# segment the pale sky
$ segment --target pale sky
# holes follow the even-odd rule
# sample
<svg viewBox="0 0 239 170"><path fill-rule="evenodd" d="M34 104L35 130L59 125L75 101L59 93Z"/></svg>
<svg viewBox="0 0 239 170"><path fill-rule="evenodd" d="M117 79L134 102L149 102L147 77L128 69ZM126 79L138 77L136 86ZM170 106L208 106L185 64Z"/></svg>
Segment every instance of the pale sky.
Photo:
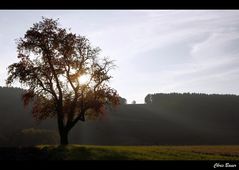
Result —
<svg viewBox="0 0 239 170"><path fill-rule="evenodd" d="M150 93L186 92L209 93L232 94L239 94L239 11L235 10L0 10L0 49L1 53L0 72L0 86L5 86L5 80L7 76L7 66L17 61L15 39L23 37L26 31L31 27L33 23L40 21L42 16L58 19L62 27L70 28L73 33L79 34L87 37L94 46L99 46L102 50L102 56L108 56L115 61L117 68L112 72L113 78L110 83L119 93L123 97L130 103L134 100L138 103L143 103L146 95Z"/></svg>

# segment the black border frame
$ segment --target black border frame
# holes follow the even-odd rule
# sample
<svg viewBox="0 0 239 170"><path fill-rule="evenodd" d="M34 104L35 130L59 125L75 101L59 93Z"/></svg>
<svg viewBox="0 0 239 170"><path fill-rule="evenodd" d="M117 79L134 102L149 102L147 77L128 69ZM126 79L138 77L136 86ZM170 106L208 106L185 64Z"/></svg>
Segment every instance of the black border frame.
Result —
<svg viewBox="0 0 239 170"><path fill-rule="evenodd" d="M118 9L116 10L125 9L238 9L239 7L237 0L66 0L68 1L62 0L14 0L12 1L5 1L0 3L0 9L17 9L21 10L30 9L39 9L37 10L46 9L51 9L49 10L56 9L89 9L87 10L94 9Z"/></svg>

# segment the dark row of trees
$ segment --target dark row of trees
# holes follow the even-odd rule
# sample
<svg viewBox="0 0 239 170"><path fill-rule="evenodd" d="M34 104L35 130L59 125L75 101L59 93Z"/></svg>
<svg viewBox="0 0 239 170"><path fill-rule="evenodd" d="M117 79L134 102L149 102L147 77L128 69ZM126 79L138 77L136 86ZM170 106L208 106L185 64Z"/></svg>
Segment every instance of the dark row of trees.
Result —
<svg viewBox="0 0 239 170"><path fill-rule="evenodd" d="M153 104L166 103L170 104L183 102L190 102L190 101L199 103L202 102L202 101L211 103L216 102L238 102L239 97L238 95L228 94L213 94L195 93L167 93L169 94L163 93L157 93L153 94L148 94L145 98L145 104Z"/></svg>

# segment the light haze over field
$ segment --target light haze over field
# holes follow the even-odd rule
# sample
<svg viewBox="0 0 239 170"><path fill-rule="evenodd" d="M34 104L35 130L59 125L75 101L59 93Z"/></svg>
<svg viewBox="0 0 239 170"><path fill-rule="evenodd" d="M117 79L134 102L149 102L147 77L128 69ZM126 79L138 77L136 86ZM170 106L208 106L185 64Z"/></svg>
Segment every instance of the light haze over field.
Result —
<svg viewBox="0 0 239 170"><path fill-rule="evenodd" d="M155 10L59 10L2 10L0 13L0 49L1 53L0 72L0 86L5 86L5 80L7 76L7 66L17 61L16 45L15 40L24 36L25 32L35 23L41 21L42 16L55 19L59 18L60 26L68 28L74 33L86 36L94 46L99 46L102 50L102 56L108 56L115 61L117 68L112 71L113 78L110 85L117 90L121 96L127 99L130 104L134 99L138 103L143 103L145 96L149 93L188 92L231 94L239 94L239 11L233 10Z"/></svg>

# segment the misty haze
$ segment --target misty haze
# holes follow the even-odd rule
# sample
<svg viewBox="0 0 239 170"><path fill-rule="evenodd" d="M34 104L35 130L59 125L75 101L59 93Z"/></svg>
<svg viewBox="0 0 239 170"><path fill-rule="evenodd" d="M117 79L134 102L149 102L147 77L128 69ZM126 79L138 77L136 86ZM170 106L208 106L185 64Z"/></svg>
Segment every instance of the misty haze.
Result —
<svg viewBox="0 0 239 170"><path fill-rule="evenodd" d="M101 10L50 10L26 11L6 10L0 12L1 61L0 66L0 160L14 159L27 160L36 159L49 160L107 160L111 159L116 160L239 160L239 47L239 11L233 10Z"/></svg>

